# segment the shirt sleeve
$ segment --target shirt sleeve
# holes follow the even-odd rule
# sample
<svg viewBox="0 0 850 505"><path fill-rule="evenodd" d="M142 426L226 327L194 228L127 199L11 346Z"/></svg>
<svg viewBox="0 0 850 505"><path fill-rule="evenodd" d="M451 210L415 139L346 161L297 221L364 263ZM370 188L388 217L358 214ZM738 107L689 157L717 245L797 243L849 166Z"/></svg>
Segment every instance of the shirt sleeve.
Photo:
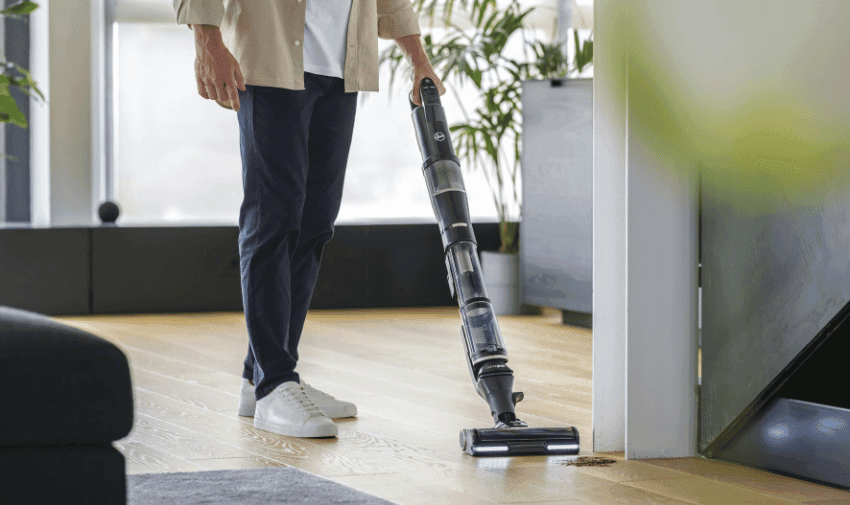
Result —
<svg viewBox="0 0 850 505"><path fill-rule="evenodd" d="M178 24L186 24L188 29L193 29L187 25L200 24L213 25L220 28L224 14L224 9L223 0L172 0L174 9L176 13L176 19Z"/></svg>
<svg viewBox="0 0 850 505"><path fill-rule="evenodd" d="M382 39L389 39L393 40L410 35L417 35L421 34L417 13L413 10L413 6L410 0L377 0L378 28L378 37Z"/></svg>

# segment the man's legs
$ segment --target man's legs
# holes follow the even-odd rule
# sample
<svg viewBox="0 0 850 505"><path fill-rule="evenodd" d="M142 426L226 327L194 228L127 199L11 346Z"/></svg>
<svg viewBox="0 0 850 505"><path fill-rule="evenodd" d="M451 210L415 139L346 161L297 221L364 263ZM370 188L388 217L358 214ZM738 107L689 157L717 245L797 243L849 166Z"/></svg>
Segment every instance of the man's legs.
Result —
<svg viewBox="0 0 850 505"><path fill-rule="evenodd" d="M245 197L240 214L240 250L243 298L250 343L242 377L253 380L256 386L256 399L260 400L282 383L300 380L295 368L298 357L297 347L317 277L323 248L333 235L333 224L339 211L345 169L353 131L357 93L343 93L343 79L305 73L305 90L298 91L252 86L240 94L239 124L243 163L243 182Z"/></svg>
<svg viewBox="0 0 850 505"><path fill-rule="evenodd" d="M344 177L353 134L358 93L344 93L344 80L338 78L332 78L327 94L316 102L310 127L309 146L310 162L306 188L307 194L301 221L299 237L291 267L293 281L290 332L290 342L295 344L289 351L298 360L297 348L318 275L323 249L326 243L330 241L334 233L334 224L339 213L343 190Z"/></svg>

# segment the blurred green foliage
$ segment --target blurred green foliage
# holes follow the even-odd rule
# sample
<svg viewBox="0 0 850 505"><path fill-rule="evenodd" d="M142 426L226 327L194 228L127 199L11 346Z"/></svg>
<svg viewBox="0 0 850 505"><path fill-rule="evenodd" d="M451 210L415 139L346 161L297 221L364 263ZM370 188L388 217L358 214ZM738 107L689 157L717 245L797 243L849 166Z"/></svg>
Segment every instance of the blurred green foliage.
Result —
<svg viewBox="0 0 850 505"><path fill-rule="evenodd" d="M631 0L603 28L611 36L612 54L626 70L624 79L613 78L606 83L627 115L628 135L639 138L656 152L660 173L668 172L670 181L686 171L700 177L704 195L758 214L795 207L818 206L850 189L850 94L841 82L846 79L848 35L841 23L830 20L829 15L847 19L850 5L830 3L827 11L824 2L800 5L789 11L769 0L754 0L745 7L735 2L703 3L699 6Z"/></svg>

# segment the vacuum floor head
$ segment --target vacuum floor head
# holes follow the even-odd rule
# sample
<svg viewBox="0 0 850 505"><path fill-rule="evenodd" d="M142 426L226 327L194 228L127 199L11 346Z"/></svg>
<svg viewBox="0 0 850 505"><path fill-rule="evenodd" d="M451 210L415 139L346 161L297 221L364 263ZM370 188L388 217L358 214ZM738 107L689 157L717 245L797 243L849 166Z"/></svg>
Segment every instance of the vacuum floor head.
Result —
<svg viewBox="0 0 850 505"><path fill-rule="evenodd" d="M511 428L465 429L460 432L460 443L462 450L473 456L507 456L530 455L574 455L579 453L579 433L573 426L565 428Z"/></svg>

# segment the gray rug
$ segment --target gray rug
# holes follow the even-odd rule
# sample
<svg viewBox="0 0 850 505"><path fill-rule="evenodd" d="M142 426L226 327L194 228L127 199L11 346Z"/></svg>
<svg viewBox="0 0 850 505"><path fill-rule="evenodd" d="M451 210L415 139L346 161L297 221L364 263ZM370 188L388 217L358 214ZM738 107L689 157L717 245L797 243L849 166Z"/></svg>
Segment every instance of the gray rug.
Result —
<svg viewBox="0 0 850 505"><path fill-rule="evenodd" d="M291 467L276 467L276 468L241 470L225 470L179 473L137 474L127 476L128 505L188 505L203 504L216 505L220 504L247 505L297 504L362 505L398 505L391 502L351 488L316 475Z"/></svg>

